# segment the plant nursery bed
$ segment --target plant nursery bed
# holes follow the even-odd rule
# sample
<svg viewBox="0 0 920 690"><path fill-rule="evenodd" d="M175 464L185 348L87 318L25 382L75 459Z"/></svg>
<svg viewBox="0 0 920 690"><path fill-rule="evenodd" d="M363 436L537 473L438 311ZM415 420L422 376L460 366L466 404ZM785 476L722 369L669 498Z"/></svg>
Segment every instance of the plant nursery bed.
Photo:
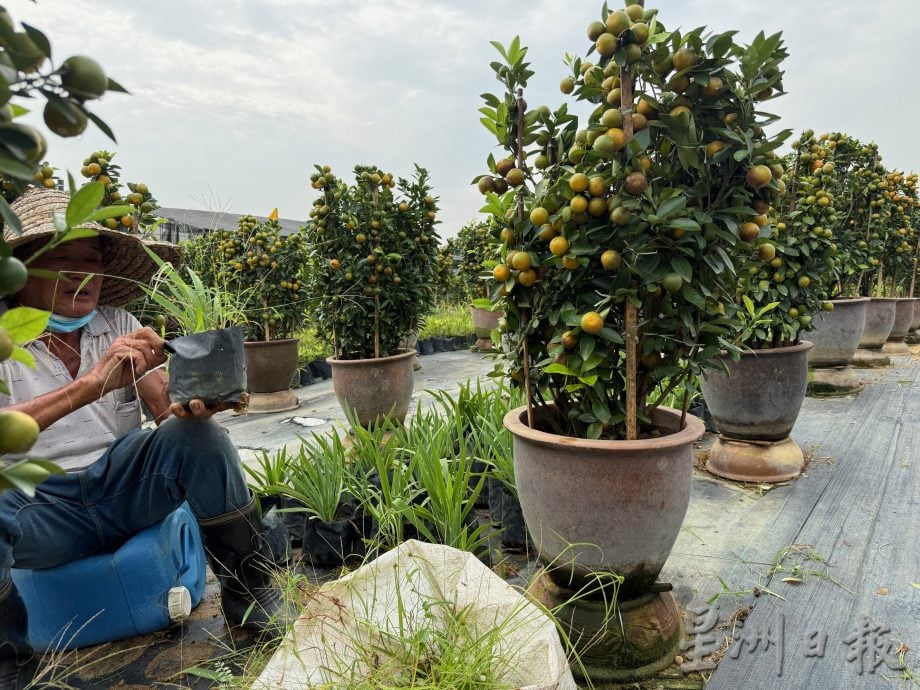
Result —
<svg viewBox="0 0 920 690"><path fill-rule="evenodd" d="M920 359L896 356L887 369L858 372L865 384L858 396L806 399L792 436L806 450L807 466L799 478L778 484L743 484L716 478L696 463L690 504L679 538L659 579L670 584L685 617L682 649L672 665L651 678L620 684L596 684L598 688L684 689L863 688L917 687L920 670L920 411ZM230 679L245 664L248 676L274 649L243 633L229 634L223 623L215 581L210 578L204 600L188 621L162 632L66 654L56 660L58 688L247 688ZM226 415L223 420L246 459L298 442L297 436L331 429L341 418L330 381L299 390L301 407L293 412L247 417ZM449 352L426 357L416 377L416 398L426 401L425 389L454 391L462 382L487 374L492 362L473 352ZM531 553L506 553L493 569L513 584L523 585L538 568ZM334 576L334 571L310 571L312 582ZM703 458L713 436L707 435L695 449Z"/></svg>

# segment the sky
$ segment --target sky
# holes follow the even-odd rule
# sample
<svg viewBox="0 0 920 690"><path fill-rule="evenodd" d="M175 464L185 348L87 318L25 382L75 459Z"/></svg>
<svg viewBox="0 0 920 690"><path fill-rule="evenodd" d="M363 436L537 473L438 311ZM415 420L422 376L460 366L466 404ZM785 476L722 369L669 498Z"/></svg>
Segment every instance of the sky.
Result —
<svg viewBox="0 0 920 690"><path fill-rule="evenodd" d="M350 179L353 166L372 163L399 176L411 176L414 162L428 169L441 206L439 234L446 239L477 215L483 199L469 181L487 171L485 162L497 143L479 122L482 92L501 92L489 63L498 57L489 40L506 43L519 34L534 72L524 96L531 107L544 103L555 108L567 99L558 90L565 53L585 55L590 46L584 31L590 21L600 18L601 3L578 0L380 0L139 0L9 0L4 4L15 20L33 24L49 36L57 65L71 54L89 55L132 94L109 93L91 108L116 132L115 145L91 125L77 140L49 136L49 162L78 176L83 157L100 148L116 151L125 181L146 182L162 206L266 214L277 207L281 217L305 220L316 193L308 185L314 164L328 164L339 177ZM768 103L784 128L840 131L877 144L888 168L920 169L920 144L916 115L920 110L915 43L920 32L920 7L915 0L784 0L777 2L742 0L647 0L669 29L705 26L714 33L735 29L744 43L760 32L783 32L790 58L785 62L785 95Z"/></svg>

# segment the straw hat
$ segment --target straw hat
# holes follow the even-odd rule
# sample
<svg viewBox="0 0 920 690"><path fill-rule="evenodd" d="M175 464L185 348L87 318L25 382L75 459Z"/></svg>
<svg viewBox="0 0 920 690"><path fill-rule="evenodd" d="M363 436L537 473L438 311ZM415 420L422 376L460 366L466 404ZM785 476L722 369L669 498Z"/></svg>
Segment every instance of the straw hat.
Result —
<svg viewBox="0 0 920 690"><path fill-rule="evenodd" d="M145 245L163 260L178 265L181 261L181 255L175 245L165 242L144 240L132 232L109 229L97 223L88 223L83 226L96 230L101 238L102 259L105 272L99 300L102 305L120 306L144 294L141 285L148 285L158 267L144 249ZM31 187L10 206L22 223L22 233L18 234L11 228L5 225L3 229L3 239L13 248L34 243L35 251L55 233L53 215L55 211L64 211L69 203L69 194L58 190Z"/></svg>

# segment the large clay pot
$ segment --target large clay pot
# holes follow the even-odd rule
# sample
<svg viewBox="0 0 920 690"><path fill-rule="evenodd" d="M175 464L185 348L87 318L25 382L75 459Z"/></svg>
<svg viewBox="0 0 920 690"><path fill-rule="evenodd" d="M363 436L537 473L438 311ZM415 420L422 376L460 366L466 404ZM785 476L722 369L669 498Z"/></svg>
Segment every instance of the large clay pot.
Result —
<svg viewBox="0 0 920 690"><path fill-rule="evenodd" d="M887 342L891 342L900 343L904 341L913 320L917 298L898 298L896 302L895 318L890 332L887 338Z"/></svg>
<svg viewBox="0 0 920 690"><path fill-rule="evenodd" d="M300 405L296 395L291 389L292 380L299 370L298 351L298 338L291 339L264 341L248 341L244 343L246 362L248 385L251 394L248 411L252 413L261 413L278 412L293 409Z"/></svg>
<svg viewBox="0 0 920 690"><path fill-rule="evenodd" d="M864 330L862 338L859 344L859 348L874 350L881 349L890 334L895 321L897 298L872 298L868 305Z"/></svg>
<svg viewBox="0 0 920 690"><path fill-rule="evenodd" d="M738 363L725 356L719 357L724 367L706 369L701 379L701 389L717 430L725 436L738 440L778 441L787 437L793 428L804 398L808 381L807 352L812 346L812 342L805 341L790 347L765 349L743 352Z"/></svg>
<svg viewBox="0 0 920 690"><path fill-rule="evenodd" d="M368 427L386 418L401 423L407 414L414 385L413 363L416 352L412 350L387 357L353 360L341 360L333 356L326 360L331 366L334 392L343 410L352 411L361 427Z"/></svg>
<svg viewBox="0 0 920 690"><path fill-rule="evenodd" d="M662 407L652 413L652 423L666 435L656 438L626 441L588 440L557 435L526 426L526 408L518 408L505 415L504 426L513 434L515 478L525 521L541 559L556 582L571 589L596 572L614 572L626 577L619 594L624 599L649 591L670 553L680 529L689 502L692 467L691 444L705 433L702 421L688 415L685 429L679 431L680 411ZM555 412L554 406L539 408L549 415Z"/></svg>
<svg viewBox="0 0 920 690"><path fill-rule="evenodd" d="M501 311L492 311L471 306L471 315L474 331L477 338L475 345L478 350L490 351L494 349L491 339L491 331L497 328L499 320L503 314Z"/></svg>
<svg viewBox="0 0 920 690"><path fill-rule="evenodd" d="M916 300L915 305L914 312L910 327L909 332L913 332L920 328L920 298L913 298Z"/></svg>
<svg viewBox="0 0 920 690"><path fill-rule="evenodd" d="M813 321L816 328L807 335L814 347L807 352L808 365L814 368L848 366L858 347L864 329L869 298L861 297L852 299L831 300L834 307L833 311L817 313Z"/></svg>

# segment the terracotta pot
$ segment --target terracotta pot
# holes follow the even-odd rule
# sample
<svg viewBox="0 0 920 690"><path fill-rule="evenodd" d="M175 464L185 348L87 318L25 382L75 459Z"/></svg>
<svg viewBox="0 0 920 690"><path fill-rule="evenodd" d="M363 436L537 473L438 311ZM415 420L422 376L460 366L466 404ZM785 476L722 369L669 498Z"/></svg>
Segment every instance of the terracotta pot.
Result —
<svg viewBox="0 0 920 690"><path fill-rule="evenodd" d="M470 306L474 331L477 338L475 345L476 349L483 351L490 351L494 350L494 345L491 340L491 331L497 328L499 320L504 314L500 311L491 311Z"/></svg>
<svg viewBox="0 0 920 690"><path fill-rule="evenodd" d="M362 427L367 427L385 418L402 423L407 413L414 385L413 363L416 352L412 350L387 357L355 360L340 360L332 356L326 360L332 368L333 389L342 409L353 413Z"/></svg>
<svg viewBox="0 0 920 690"><path fill-rule="evenodd" d="M897 298L872 298L868 304L865 326L862 338L858 346L865 349L876 350L881 348L887 340L895 321Z"/></svg>
<svg viewBox="0 0 920 690"><path fill-rule="evenodd" d="M627 441L588 440L556 435L526 426L526 407L510 411L504 418L504 426L513 434L515 477L525 522L541 559L556 582L569 589L579 585L594 572L615 572L626 578L619 592L623 599L643 593L653 585L678 536L690 497L692 465L691 446L704 432L703 422L689 415L685 429L679 431L680 411L661 407L652 414L653 424L667 435L657 438ZM548 414L556 412L552 404L543 410Z"/></svg>
<svg viewBox="0 0 920 690"><path fill-rule="evenodd" d="M287 339L267 341L248 341L244 343L249 391L252 393L272 393L289 389L294 376L298 371L298 339Z"/></svg>
<svg viewBox="0 0 920 690"><path fill-rule="evenodd" d="M917 298L898 298L896 302L895 319L891 330L887 338L887 342L904 342L906 336L909 330L914 317L915 305L918 301Z"/></svg>
<svg viewBox="0 0 920 690"><path fill-rule="evenodd" d="M816 328L807 335L814 347L806 353L809 366L817 368L847 366L856 352L864 329L869 298L860 298L832 300L834 308L831 312L819 312L812 320Z"/></svg>
<svg viewBox="0 0 920 690"><path fill-rule="evenodd" d="M808 381L807 352L812 346L812 342L804 341L796 345L783 348L762 349L743 353L739 361L734 362L726 356L720 356L719 360L727 368L706 369L701 379L701 389L718 431L728 437L742 440L777 441L786 438L793 428L804 398Z"/></svg>

